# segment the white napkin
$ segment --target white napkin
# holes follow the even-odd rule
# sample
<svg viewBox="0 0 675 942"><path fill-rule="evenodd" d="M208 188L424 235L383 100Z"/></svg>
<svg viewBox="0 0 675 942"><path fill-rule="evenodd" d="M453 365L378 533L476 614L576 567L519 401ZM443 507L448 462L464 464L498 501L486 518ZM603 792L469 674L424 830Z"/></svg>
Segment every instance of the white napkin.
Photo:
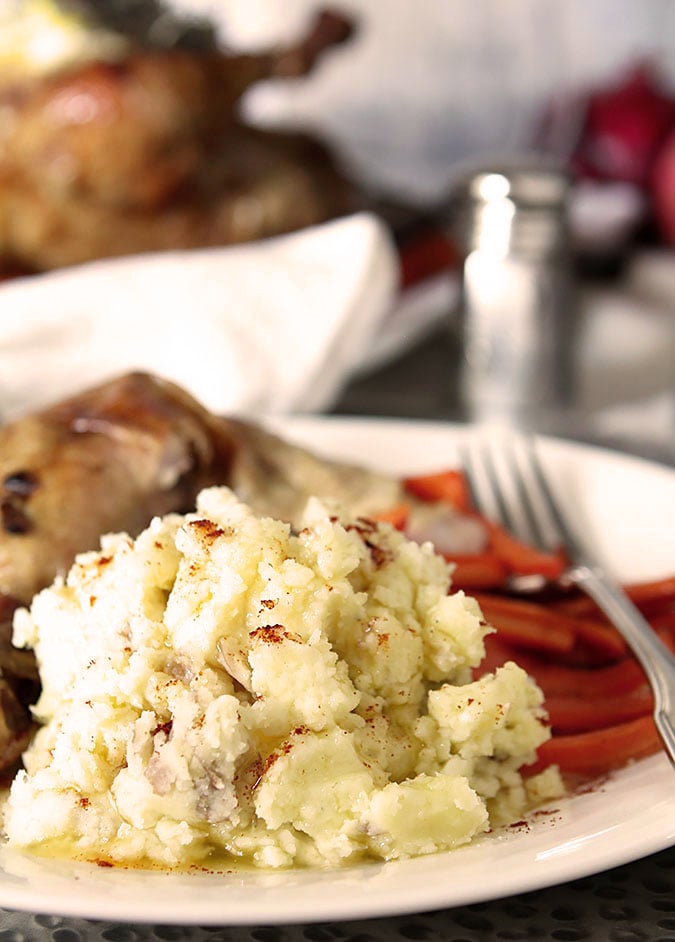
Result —
<svg viewBox="0 0 675 942"><path fill-rule="evenodd" d="M126 371L141 368L178 382L213 411L229 414L311 412L329 409L353 376L375 369L417 343L451 314L458 291L458 276L448 272L399 292L398 259L387 228L372 214L362 214L264 242L228 248L154 254L105 261L0 284L0 419L6 420ZM636 257L624 281L611 290L594 288L583 291L581 303L578 416L592 432L675 447L675 308L675 259L671 252Z"/></svg>
<svg viewBox="0 0 675 942"><path fill-rule="evenodd" d="M354 371L382 356L383 344L387 356L411 337L395 322L393 337L386 326L397 295L398 267L396 253L386 228L373 215L362 213L328 224L259 243L228 248L154 254L98 262L0 285L0 414L6 419L128 370L141 369L169 378L186 388L211 409L220 413L318 411L330 406ZM422 317L415 330L425 325Z"/></svg>

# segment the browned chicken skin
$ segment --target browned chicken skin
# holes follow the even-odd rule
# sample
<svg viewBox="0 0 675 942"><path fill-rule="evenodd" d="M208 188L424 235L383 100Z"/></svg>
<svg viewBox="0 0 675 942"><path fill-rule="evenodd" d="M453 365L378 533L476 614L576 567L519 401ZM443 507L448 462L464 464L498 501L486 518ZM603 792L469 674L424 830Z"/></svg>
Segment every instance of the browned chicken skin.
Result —
<svg viewBox="0 0 675 942"><path fill-rule="evenodd" d="M345 181L337 174L328 155L319 144L299 135L272 135L236 125L228 133L228 140L191 183L190 190L160 209L149 211L114 208L92 199L46 197L39 189L16 177L4 181L0 174L0 264L26 270L47 270L106 257L157 251L235 244L299 229L341 215L351 207L352 193Z"/></svg>
<svg viewBox="0 0 675 942"><path fill-rule="evenodd" d="M71 564L76 553L96 547L103 532L122 530L135 534L155 515L190 509L200 488L223 480L231 461L233 446L221 423L175 385L136 372L66 400L35 415L26 416L0 429L0 593L25 602Z"/></svg>
<svg viewBox="0 0 675 942"><path fill-rule="evenodd" d="M306 74L324 48L348 37L350 29L345 21L322 15L306 41L290 50L255 56L228 56L205 52L138 50L116 63L94 62L9 93L13 118L9 119L4 158L43 192L61 199L94 199L114 208L153 209L164 205L199 174L205 155L212 149L218 151L222 136L236 121L235 106L245 90L261 78Z"/></svg>
<svg viewBox="0 0 675 942"><path fill-rule="evenodd" d="M41 270L105 256L159 249L234 243L287 231L327 219L351 209L351 192L326 150L302 137L247 130L236 118L236 104L247 87L264 77L305 75L325 48L348 39L352 28L344 19L328 12L320 15L306 39L292 48L264 55L232 56L205 52L138 50L116 63L97 62L6 90L0 100L0 260Z"/></svg>
<svg viewBox="0 0 675 942"><path fill-rule="evenodd" d="M0 595L23 603L70 566L76 553L97 547L102 532L123 531L136 535L154 516L191 510L200 489L216 484L228 484L258 512L272 514L296 524L309 495L340 499L356 513L373 511L393 505L401 494L396 480L364 469L320 458L251 423L214 416L177 385L143 373L130 373L0 428Z"/></svg>
<svg viewBox="0 0 675 942"><path fill-rule="evenodd" d="M26 708L37 690L37 676L31 653L11 648L11 617L17 604L28 603L33 595L70 567L76 554L98 547L102 533L123 531L136 535L155 515L190 511L201 488L216 484L228 484L259 513L269 513L296 524L310 494L339 499L357 513L373 512L395 504L400 498L400 487L395 479L349 465L326 461L249 423L214 416L176 385L145 374L132 373L70 398L39 413L26 416L0 429L0 734L0 772L16 761L30 736L30 718Z"/></svg>

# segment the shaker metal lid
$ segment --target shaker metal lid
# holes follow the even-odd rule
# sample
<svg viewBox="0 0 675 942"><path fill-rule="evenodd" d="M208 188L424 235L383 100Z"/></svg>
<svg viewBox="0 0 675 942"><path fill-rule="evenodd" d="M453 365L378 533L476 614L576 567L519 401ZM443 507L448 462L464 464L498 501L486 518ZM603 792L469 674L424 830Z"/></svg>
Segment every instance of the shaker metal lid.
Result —
<svg viewBox="0 0 675 942"><path fill-rule="evenodd" d="M567 197L571 180L569 174L561 163L530 155L497 160L493 163L483 163L465 171L459 176L454 190L457 197L465 197L484 203L509 198L516 204L534 207L553 207L564 203Z"/></svg>

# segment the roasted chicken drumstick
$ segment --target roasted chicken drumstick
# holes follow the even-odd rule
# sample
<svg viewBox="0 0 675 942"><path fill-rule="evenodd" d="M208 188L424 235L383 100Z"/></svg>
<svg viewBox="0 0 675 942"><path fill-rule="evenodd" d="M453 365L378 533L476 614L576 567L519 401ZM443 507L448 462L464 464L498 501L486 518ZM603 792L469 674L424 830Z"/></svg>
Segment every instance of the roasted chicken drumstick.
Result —
<svg viewBox="0 0 675 942"><path fill-rule="evenodd" d="M0 428L0 669L0 770L15 763L30 736L30 720L26 705L36 693L37 676L31 653L14 649L10 644L12 611L69 568L76 554L98 547L101 534L121 530L136 535L155 515L192 510L198 490L214 484L228 484L258 511L296 522L310 493L339 499L357 512L375 511L398 502L400 485L393 478L316 457L250 423L215 417L177 386L146 374L132 373Z"/></svg>
<svg viewBox="0 0 675 942"><path fill-rule="evenodd" d="M302 136L256 131L238 121L236 106L243 92L256 81L272 77L296 77L308 73L326 48L345 41L351 33L351 24L332 13L320 13L306 39L291 48L259 55L236 55L184 50L134 49L118 61L98 61L5 88L0 97L0 263L38 270L87 261L93 258L153 250L233 243L284 232L327 219L351 209L353 195L326 148Z"/></svg>

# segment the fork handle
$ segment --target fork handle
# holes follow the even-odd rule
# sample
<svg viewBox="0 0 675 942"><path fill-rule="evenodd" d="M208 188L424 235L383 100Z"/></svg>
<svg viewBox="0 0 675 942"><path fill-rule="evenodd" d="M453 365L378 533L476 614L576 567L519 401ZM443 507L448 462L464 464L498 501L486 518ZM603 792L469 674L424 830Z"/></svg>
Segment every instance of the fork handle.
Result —
<svg viewBox="0 0 675 942"><path fill-rule="evenodd" d="M675 655L666 647L622 589L601 570L587 564L571 567L567 575L576 586L591 597L623 636L646 673L654 695L654 721L671 762L675 767Z"/></svg>

